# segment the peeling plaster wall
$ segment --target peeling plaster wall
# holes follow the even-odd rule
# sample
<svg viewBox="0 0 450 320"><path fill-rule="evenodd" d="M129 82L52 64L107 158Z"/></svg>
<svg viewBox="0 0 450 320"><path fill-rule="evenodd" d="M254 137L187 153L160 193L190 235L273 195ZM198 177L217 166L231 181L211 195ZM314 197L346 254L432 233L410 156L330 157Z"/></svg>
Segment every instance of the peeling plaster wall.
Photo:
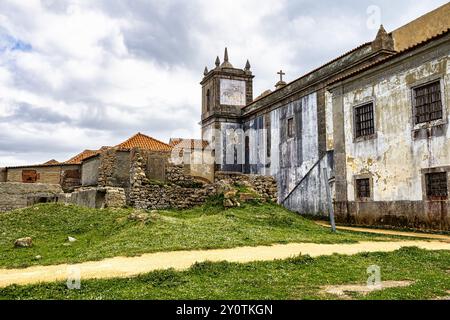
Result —
<svg viewBox="0 0 450 320"><path fill-rule="evenodd" d="M399 201L403 200L418 201L423 200L422 189L422 178L421 169L433 167L450 165L450 132L448 124L450 120L450 112L448 112L450 83L449 72L449 56L444 56L392 75L387 75L374 82L355 89L344 94L344 119L353 119L353 107L369 101L374 101L376 139L353 143L353 121L344 121L348 193L348 201L355 201L354 175L368 173L373 176L373 201ZM428 138L413 138L411 87L423 81L437 78L442 78L441 82L444 86L444 106L447 110L445 131L445 135Z"/></svg>
<svg viewBox="0 0 450 320"><path fill-rule="evenodd" d="M248 143L248 147L245 151L245 159L247 159L246 164L245 171L246 173L257 174L265 175L269 173L269 160L267 156L267 133L265 129L265 125L264 116L260 116L245 123L244 128Z"/></svg>
<svg viewBox="0 0 450 320"><path fill-rule="evenodd" d="M278 185L279 195L279 200L283 201L309 171L313 169L299 187L286 200L284 204L287 208L303 214L323 215L326 211L326 192L322 169L330 166L330 157L324 157L318 165L314 167L319 160L319 150L317 96L316 92L306 96L270 112L270 157L266 161L267 165L262 164L262 160L267 153L267 137L262 133L250 138L250 161L258 165L251 165L251 173L271 175L275 177ZM245 123L245 128L266 128L264 117L260 116ZM287 123L290 118L294 118L294 137L287 137Z"/></svg>
<svg viewBox="0 0 450 320"><path fill-rule="evenodd" d="M243 163L245 162L244 155L245 155L244 144L244 136L241 124L235 123L220 123L220 138L218 151L216 148L216 162L220 164L220 170L227 171L242 172Z"/></svg>

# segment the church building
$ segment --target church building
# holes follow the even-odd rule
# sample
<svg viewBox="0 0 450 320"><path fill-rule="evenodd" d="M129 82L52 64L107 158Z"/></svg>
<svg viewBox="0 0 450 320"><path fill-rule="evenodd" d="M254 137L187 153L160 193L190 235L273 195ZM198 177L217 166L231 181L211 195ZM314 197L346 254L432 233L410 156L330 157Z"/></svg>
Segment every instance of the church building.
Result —
<svg viewBox="0 0 450 320"><path fill-rule="evenodd" d="M450 203L449 199L450 179L450 92L450 34L450 3L439 8L391 32L381 26L374 40L363 44L289 83L282 81L283 72L279 71L280 79L273 91L267 91L253 100L253 73L248 59L243 69L232 66L226 48L222 63L217 56L214 69L205 68L202 85L202 139L209 141L215 160L216 170L268 175L276 177L279 191L278 201L288 208L306 215L327 216L331 202L338 221L361 224L395 225L434 229L450 229Z"/></svg>

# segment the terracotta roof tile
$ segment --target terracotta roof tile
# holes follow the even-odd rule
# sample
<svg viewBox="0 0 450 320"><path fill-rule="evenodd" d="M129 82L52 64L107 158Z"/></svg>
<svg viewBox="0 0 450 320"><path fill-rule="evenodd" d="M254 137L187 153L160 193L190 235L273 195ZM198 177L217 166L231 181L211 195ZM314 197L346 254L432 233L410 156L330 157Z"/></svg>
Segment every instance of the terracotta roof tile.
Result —
<svg viewBox="0 0 450 320"><path fill-rule="evenodd" d="M80 153L68 160L63 163L66 164L81 164L82 161L87 158L98 154L99 152L99 150L84 150L84 151Z"/></svg>
<svg viewBox="0 0 450 320"><path fill-rule="evenodd" d="M57 160L53 159L52 159L44 163L42 164L44 165L52 165L59 164L59 162Z"/></svg>
<svg viewBox="0 0 450 320"><path fill-rule="evenodd" d="M120 150L128 150L134 148L138 148L155 151L172 151L172 146L148 136L141 133L138 133L133 136L125 141L114 147Z"/></svg>
<svg viewBox="0 0 450 320"><path fill-rule="evenodd" d="M205 148L210 144L207 140L195 139L174 138L170 138L169 144L173 147L186 149L187 148L192 149L197 148L201 145L203 150Z"/></svg>

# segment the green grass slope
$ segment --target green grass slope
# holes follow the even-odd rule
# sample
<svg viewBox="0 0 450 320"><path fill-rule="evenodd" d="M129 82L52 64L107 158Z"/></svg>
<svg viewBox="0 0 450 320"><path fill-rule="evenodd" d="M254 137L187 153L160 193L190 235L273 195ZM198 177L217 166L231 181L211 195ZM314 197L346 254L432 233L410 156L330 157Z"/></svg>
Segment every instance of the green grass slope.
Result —
<svg viewBox="0 0 450 320"><path fill-rule="evenodd" d="M368 278L367 268L373 264L380 267L382 281L394 280L399 281L411 281L411 286L391 288L373 292L367 295L349 293L349 299L431 299L442 297L449 297L450 283L449 271L450 251L428 251L415 248L403 248L397 251L386 253L363 253L352 256L333 255L314 258L303 256L286 260L240 264L223 262L219 263L200 263L183 272L177 272L173 270L157 271L132 278L99 280L81 280L81 288L69 290L64 282L26 286L11 286L0 290L0 299L86 299L90 300L103 299L279 299L330 299L343 298L323 292L323 286L330 285L355 284L365 285Z"/></svg>
<svg viewBox="0 0 450 320"><path fill-rule="evenodd" d="M247 245L251 246L293 242L338 243L383 239L379 236L340 231L334 235L326 228L318 226L313 222L274 204L249 204L242 207L225 210L219 205L220 198L201 207L183 211L169 210L150 215L151 219L145 223L137 221L132 221L127 218L134 209L92 209L54 204L43 204L7 213L0 214L0 268L12 268L63 263L73 263L123 255L130 256L150 252L195 249L228 248ZM33 248L14 248L13 244L14 240L23 237L33 237ZM66 240L70 236L78 240L71 243Z"/></svg>

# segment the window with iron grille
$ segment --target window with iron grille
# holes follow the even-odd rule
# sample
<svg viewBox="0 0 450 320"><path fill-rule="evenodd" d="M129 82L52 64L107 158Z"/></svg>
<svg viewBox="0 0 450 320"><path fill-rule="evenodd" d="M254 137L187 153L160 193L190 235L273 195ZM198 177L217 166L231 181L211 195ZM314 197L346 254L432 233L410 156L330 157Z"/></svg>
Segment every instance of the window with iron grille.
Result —
<svg viewBox="0 0 450 320"><path fill-rule="evenodd" d="M371 194L370 185L370 180L369 178L365 178L363 179L356 179L356 188L357 198L361 199L362 198L370 198Z"/></svg>
<svg viewBox="0 0 450 320"><path fill-rule="evenodd" d="M287 122L287 134L288 138L292 138L294 135L294 120L293 118L289 118Z"/></svg>
<svg viewBox="0 0 450 320"><path fill-rule="evenodd" d="M413 89L414 100L415 114L415 120L416 124L423 123L444 118L443 117L443 111L441 98L441 94L440 81L436 81Z"/></svg>
<svg viewBox="0 0 450 320"><path fill-rule="evenodd" d="M447 198L448 196L447 172L443 172L439 173L432 173L426 174L427 195L428 197L432 197Z"/></svg>
<svg viewBox="0 0 450 320"><path fill-rule="evenodd" d="M356 107L354 111L355 115L355 136L356 138L364 136L369 136L375 134L374 121L373 102L362 106Z"/></svg>

